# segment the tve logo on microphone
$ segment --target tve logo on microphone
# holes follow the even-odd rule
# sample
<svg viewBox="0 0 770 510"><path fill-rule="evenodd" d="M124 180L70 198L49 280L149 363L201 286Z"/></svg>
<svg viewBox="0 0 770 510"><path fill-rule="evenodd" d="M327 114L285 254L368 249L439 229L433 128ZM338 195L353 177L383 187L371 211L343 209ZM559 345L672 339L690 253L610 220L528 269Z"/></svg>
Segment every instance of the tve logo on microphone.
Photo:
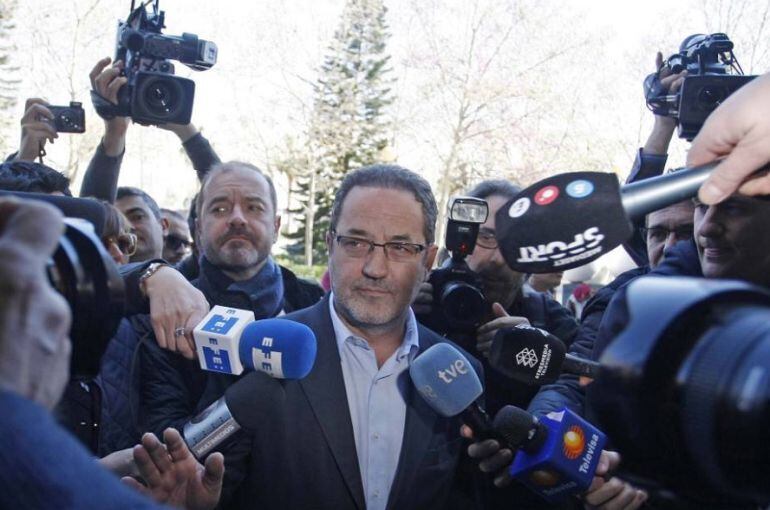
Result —
<svg viewBox="0 0 770 510"><path fill-rule="evenodd" d="M243 372L244 368L239 357L239 341L241 334L246 326L255 320L254 313L250 311L220 306L215 306L193 331L193 335L200 364L202 369L212 371L237 375Z"/></svg>
<svg viewBox="0 0 770 510"><path fill-rule="evenodd" d="M458 359L451 363L448 369L437 370L438 377L446 384L450 384L456 379L460 376L468 373L468 368L464 360Z"/></svg>

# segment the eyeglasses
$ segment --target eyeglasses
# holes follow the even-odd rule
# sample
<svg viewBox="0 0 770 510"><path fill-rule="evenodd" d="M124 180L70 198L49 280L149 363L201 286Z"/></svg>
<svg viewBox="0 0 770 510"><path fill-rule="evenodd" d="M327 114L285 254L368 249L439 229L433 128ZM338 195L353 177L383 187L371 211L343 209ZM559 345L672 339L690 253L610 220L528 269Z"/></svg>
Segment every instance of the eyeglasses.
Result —
<svg viewBox="0 0 770 510"><path fill-rule="evenodd" d="M664 227L653 227L649 228L645 227L641 228L642 235L648 240L662 242L666 240L671 233L673 233L676 240L683 240L693 238L693 225L686 225L672 229L668 229Z"/></svg>
<svg viewBox="0 0 770 510"><path fill-rule="evenodd" d="M491 229L481 228L478 233L476 242L477 246L487 249L495 249L499 247L495 232Z"/></svg>
<svg viewBox="0 0 770 510"><path fill-rule="evenodd" d="M373 251L375 247L382 247L388 259L397 262L407 262L412 260L425 249L424 245L412 243L393 241L380 244L369 240L356 237L337 235L335 239L337 243L343 250L347 256L354 258L361 258L366 256Z"/></svg>
<svg viewBox="0 0 770 510"><path fill-rule="evenodd" d="M164 241L167 246L170 250L175 251L182 247L186 250L190 249L192 245L192 242L186 239L182 238L173 235L169 235L165 237Z"/></svg>
<svg viewBox="0 0 770 510"><path fill-rule="evenodd" d="M137 247L137 238L135 234L131 233L125 233L117 236L110 236L103 238L103 242L108 243L113 243L117 245L119 250L125 255L130 257L135 254Z"/></svg>

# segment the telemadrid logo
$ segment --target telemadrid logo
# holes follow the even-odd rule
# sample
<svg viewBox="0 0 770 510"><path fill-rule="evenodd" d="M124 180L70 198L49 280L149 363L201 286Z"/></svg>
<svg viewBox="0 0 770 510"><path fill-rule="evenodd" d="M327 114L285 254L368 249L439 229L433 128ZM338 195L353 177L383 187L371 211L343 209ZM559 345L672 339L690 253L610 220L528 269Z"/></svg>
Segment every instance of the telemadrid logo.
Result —
<svg viewBox="0 0 770 510"><path fill-rule="evenodd" d="M566 458L573 460L579 457L583 452L585 448L585 434L581 427L573 424L563 436L563 446L564 444L563 452Z"/></svg>

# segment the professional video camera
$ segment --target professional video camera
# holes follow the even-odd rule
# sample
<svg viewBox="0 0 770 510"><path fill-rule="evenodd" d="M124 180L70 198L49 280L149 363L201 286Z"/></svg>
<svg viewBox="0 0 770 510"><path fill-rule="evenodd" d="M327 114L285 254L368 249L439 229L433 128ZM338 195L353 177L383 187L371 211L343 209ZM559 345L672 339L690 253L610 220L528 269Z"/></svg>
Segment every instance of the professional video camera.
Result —
<svg viewBox="0 0 770 510"><path fill-rule="evenodd" d="M429 280L433 288L433 310L426 324L442 333L472 333L479 325L489 307L482 290L483 283L479 275L472 271L464 260L474 250L480 225L486 221L488 213L488 205L483 199L468 197L454 197L450 202L445 242L447 250L451 253L451 257L444 262L441 267L431 272Z"/></svg>
<svg viewBox="0 0 770 510"><path fill-rule="evenodd" d="M205 70L211 68L217 61L217 47L215 43L199 39L196 34L184 33L180 36L163 35L165 11L159 11L159 0L148 0L135 8L135 0L132 0L130 13L126 21L118 23L115 61L122 60L124 64L124 73L129 82L119 90L117 105L113 105L92 91L92 98L97 112L103 117L130 116L134 122L147 125L169 123L188 124L191 119L195 87L193 80L174 76L174 65L169 60L176 60L195 70ZM152 12L148 12L146 8L152 2Z"/></svg>
<svg viewBox="0 0 770 510"><path fill-rule="evenodd" d="M670 56L660 69L646 77L644 84L646 103L655 114L671 117L678 119L678 136L691 141L698 132L710 113L730 95L742 86L752 80L756 76L745 76L733 52L733 43L725 33L715 33L710 35L696 34L687 37L680 46L679 53ZM666 66L675 74L685 70L688 72L679 91L672 95L667 95L660 82L661 71Z"/></svg>
<svg viewBox="0 0 770 510"><path fill-rule="evenodd" d="M649 277L633 282L627 290L628 324L608 347L600 359L602 370L588 391L602 427L623 456L623 466L635 482L648 488L659 501L667 500L673 508L753 508L770 502L770 443L767 439L770 415L770 292L739 281Z"/></svg>

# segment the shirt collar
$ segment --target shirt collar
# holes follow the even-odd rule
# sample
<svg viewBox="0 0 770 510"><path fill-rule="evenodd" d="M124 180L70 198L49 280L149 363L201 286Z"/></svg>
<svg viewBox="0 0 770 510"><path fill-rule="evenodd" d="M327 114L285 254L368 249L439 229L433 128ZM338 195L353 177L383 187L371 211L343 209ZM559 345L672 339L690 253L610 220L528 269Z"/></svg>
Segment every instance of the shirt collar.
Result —
<svg viewBox="0 0 770 510"><path fill-rule="evenodd" d="M409 356L410 362L419 350L419 338L416 318L410 306L408 309L403 341L396 354L397 361L401 361L404 357ZM348 328L338 315L334 306L334 293L331 291L329 301L329 309L338 348L341 357L345 342L349 339L358 340L368 344L366 340L355 334Z"/></svg>

